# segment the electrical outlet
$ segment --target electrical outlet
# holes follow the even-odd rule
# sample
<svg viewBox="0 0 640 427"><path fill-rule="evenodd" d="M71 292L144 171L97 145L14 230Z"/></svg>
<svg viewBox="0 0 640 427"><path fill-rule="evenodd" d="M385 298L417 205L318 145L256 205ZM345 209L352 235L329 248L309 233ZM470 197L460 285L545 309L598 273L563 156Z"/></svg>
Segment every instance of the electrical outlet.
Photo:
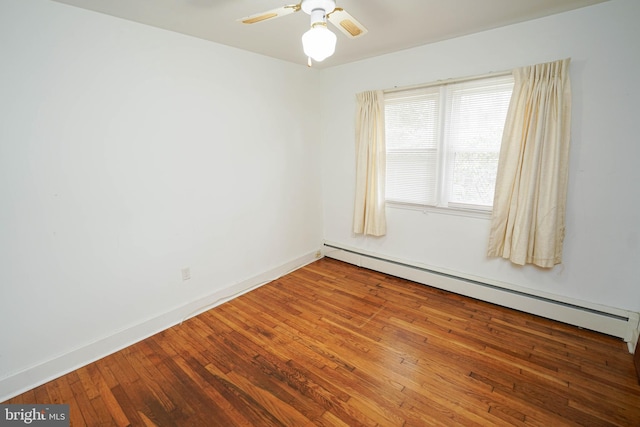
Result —
<svg viewBox="0 0 640 427"><path fill-rule="evenodd" d="M191 277L190 268L188 267L181 269L182 279L184 281L186 281L190 279Z"/></svg>

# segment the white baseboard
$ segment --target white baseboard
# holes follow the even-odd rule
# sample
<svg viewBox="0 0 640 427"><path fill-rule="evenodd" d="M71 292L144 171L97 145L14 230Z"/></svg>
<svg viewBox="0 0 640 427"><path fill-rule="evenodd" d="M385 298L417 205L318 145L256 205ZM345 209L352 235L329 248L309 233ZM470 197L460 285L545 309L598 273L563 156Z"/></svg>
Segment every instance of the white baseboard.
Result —
<svg viewBox="0 0 640 427"><path fill-rule="evenodd" d="M263 285L316 260L317 251L313 251L261 274L194 301L142 322L129 328L116 332L109 336L103 337L59 356L11 375L0 380L0 402L4 401L122 349L173 326L183 321Z"/></svg>
<svg viewBox="0 0 640 427"><path fill-rule="evenodd" d="M621 338L627 343L630 352L634 351L638 338L640 314L633 312L528 289L514 285L471 276L395 259L356 248L325 241L323 253L324 256L448 291L510 308Z"/></svg>

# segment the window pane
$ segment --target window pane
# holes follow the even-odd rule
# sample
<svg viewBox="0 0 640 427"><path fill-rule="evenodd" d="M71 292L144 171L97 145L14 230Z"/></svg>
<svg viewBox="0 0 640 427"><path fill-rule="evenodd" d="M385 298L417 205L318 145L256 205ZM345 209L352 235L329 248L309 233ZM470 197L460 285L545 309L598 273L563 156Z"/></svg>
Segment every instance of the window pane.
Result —
<svg viewBox="0 0 640 427"><path fill-rule="evenodd" d="M499 152L458 151L454 154L452 188L451 194L449 198L449 202L485 206L492 206L493 201L497 168Z"/></svg>
<svg viewBox="0 0 640 427"><path fill-rule="evenodd" d="M386 200L393 201L426 205L431 205L435 204L436 159L436 150L430 150L428 151L399 151L387 152L386 159L387 164L386 175Z"/></svg>
<svg viewBox="0 0 640 427"><path fill-rule="evenodd" d="M449 165L448 202L453 203L486 206L492 206L499 153L504 125L513 87L511 77L507 77L453 85L449 90L449 103L450 107L447 123L447 141Z"/></svg>
<svg viewBox="0 0 640 427"><path fill-rule="evenodd" d="M386 199L392 201L425 205L432 205L436 203L436 183L438 131L439 123L440 93L439 89L430 88L389 94L385 98L385 135L387 151L386 184Z"/></svg>
<svg viewBox="0 0 640 427"><path fill-rule="evenodd" d="M387 147L392 150L401 149L434 149L437 145L437 128L439 121L439 92L423 91L413 91L401 97L385 97L385 131Z"/></svg>

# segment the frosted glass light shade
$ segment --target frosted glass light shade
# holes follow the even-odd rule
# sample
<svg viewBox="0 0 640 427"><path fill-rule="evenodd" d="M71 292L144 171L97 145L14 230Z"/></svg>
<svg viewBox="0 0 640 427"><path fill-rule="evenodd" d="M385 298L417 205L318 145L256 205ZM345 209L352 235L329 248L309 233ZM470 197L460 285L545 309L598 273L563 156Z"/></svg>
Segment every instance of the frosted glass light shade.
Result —
<svg viewBox="0 0 640 427"><path fill-rule="evenodd" d="M315 61L320 62L332 55L335 51L335 49L337 38L334 33L327 29L325 25L316 25L302 35L302 41L304 53Z"/></svg>

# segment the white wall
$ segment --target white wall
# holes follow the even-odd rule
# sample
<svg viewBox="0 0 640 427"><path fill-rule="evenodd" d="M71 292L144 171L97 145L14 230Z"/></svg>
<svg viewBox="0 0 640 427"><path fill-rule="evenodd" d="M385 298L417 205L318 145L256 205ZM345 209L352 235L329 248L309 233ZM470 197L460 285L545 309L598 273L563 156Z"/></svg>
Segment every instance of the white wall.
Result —
<svg viewBox="0 0 640 427"><path fill-rule="evenodd" d="M256 284L257 280L312 259L322 242L320 143L318 123L306 100L317 98L319 71L45 0L3 0L0 4L0 322L0 400L78 363L176 322L202 305ZM181 282L182 267L191 267L191 281Z"/></svg>
<svg viewBox="0 0 640 427"><path fill-rule="evenodd" d="M640 114L640 56L637 45L640 40L640 2L633 0L613 0L605 3L541 19L429 45L329 69L323 72L325 125L323 164L324 233L327 241L362 251L530 289L536 291L636 312L640 311L640 173L640 145L636 128ZM388 235L382 238L356 236L351 231L355 174L354 124L355 104L354 94L365 90L390 88L510 69L571 56L573 99L572 142L564 262L549 271L531 266L517 267L502 259L489 259L485 256L489 220L387 207Z"/></svg>

